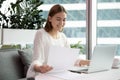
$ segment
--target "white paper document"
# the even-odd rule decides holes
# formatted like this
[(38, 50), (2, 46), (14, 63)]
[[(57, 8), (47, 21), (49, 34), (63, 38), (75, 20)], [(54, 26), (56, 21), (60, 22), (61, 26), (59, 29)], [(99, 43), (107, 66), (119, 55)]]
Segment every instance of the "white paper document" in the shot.
[(48, 63), (47, 64), (52, 66), (53, 68), (53, 70), (49, 72), (63, 71), (68, 71), (66, 70), (70, 69), (70, 67), (73, 67), (76, 61), (79, 56), (79, 53), (80, 49), (70, 48), (55, 46), (51, 46), (49, 52), (48, 59)]
[(48, 59), (48, 63), (47, 64), (52, 66), (53, 68), (54, 69), (46, 73), (48, 75), (63, 79), (68, 80), (74, 79), (80, 76), (80, 74), (69, 72), (71, 71), (67, 71), (72, 67), (73, 67), (76, 61), (79, 56), (79, 53), (80, 49), (70, 48), (55, 46), (51, 46), (49, 52)]

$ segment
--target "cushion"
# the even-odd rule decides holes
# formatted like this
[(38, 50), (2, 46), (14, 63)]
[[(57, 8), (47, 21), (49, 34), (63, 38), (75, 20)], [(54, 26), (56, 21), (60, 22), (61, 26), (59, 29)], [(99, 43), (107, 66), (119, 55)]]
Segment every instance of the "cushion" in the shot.
[(24, 65), (23, 65), (19, 55), (18, 52), (18, 50), (14, 49), (6, 49), (4, 50), (0, 50), (0, 80), (16, 80), (24, 77), (24, 73), (23, 75), (24, 71)]
[(24, 75), (26, 76), (27, 71), (32, 61), (33, 50), (30, 48), (29, 49), (19, 50), (18, 51), (19, 54), (24, 65)]

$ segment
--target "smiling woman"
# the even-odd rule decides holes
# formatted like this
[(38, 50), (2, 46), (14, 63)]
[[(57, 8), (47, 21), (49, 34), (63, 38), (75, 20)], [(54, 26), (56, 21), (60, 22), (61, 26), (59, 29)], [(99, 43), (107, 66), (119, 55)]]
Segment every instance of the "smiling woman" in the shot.
[(64, 28), (64, 27), (66, 19), (66, 12), (65, 8), (61, 5), (57, 4), (53, 6), (50, 10), (48, 16), (47, 21), (44, 28), (38, 30), (36, 33), (34, 40), (34, 48), (33, 61), (30, 66), (27, 73), (27, 77), (33, 77), (37, 75), (39, 73), (45, 73), (53, 69), (53, 67), (52, 67), (47, 64), (48, 56), (48, 52), (50, 47), (54, 45), (64, 47), (70, 47), (69, 42), (68, 42), (66, 37), (64, 33), (60, 31)]
[[(29, 68), (27, 73), (27, 77), (33, 77), (39, 74), (40, 73), (45, 73), (50, 71), (55, 67), (53, 67), (49, 65), (48, 64), (48, 59), (50, 47), (53, 46), (65, 47), (70, 48), (70, 45), (68, 41), (66, 36), (65, 35), (61, 30), (64, 28), (66, 20), (67, 14), (66, 10), (65, 9), (62, 5), (58, 4), (57, 4), (52, 7), (51, 8), (48, 15), (47, 21), (44, 28), (38, 30), (36, 33), (34, 40), (34, 49), (33, 60)], [(85, 63), (86, 60), (83, 60), (79, 62), (84, 63), (83, 65), (87, 65)], [(63, 56), (65, 56), (64, 54)], [(76, 59), (77, 61), (77, 58)], [(80, 65), (81, 67), (81, 64)]]

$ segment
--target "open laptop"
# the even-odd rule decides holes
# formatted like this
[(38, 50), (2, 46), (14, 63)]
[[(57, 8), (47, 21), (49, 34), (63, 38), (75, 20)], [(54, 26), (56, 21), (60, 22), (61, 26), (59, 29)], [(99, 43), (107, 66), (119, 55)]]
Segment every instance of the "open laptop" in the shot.
[(100, 47), (100, 45), (95, 47), (93, 52), (91, 62), (90, 60), (90, 65), (88, 67), (82, 68), (84, 67), (80, 68), (81, 67), (74, 69), (76, 68), (69, 70), (73, 72), (84, 73), (90, 73), (103, 71), (110, 70), (112, 66), (113, 61), (116, 50), (117, 45), (116, 47), (116, 45), (108, 46), (101, 45)]
[(79, 59), (79, 55), (80, 49), (73, 48), (69, 48), (57, 46), (51, 46), (49, 50), (48, 56), (48, 60), (47, 64), (52, 66), (53, 67), (53, 71), (52, 69), (49, 73), (55, 72), (59, 72), (67, 70), (71, 67), (73, 67), (77, 59), (78, 57)]

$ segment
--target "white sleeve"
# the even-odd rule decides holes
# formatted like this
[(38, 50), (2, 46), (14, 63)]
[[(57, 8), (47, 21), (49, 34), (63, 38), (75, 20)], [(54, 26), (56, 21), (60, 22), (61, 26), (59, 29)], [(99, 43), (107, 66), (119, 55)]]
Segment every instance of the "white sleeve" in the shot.
[(37, 31), (37, 32), (34, 39), (34, 49), (33, 53), (34, 51), (33, 58), (32, 62), (27, 72), (27, 77), (33, 77), (39, 73), (34, 71), (34, 66), (35, 64), (42, 65), (44, 61), (44, 46), (43, 48), (44, 43), (42, 43), (42, 35), (40, 31)]
[(44, 57), (44, 43), (42, 37), (43, 37), (41, 32), (39, 31), (38, 31), (35, 36), (34, 43), (34, 49), (33, 62), (36, 62), (36, 60), (38, 65), (38, 62), (41, 66), (43, 63), (45, 58)]

